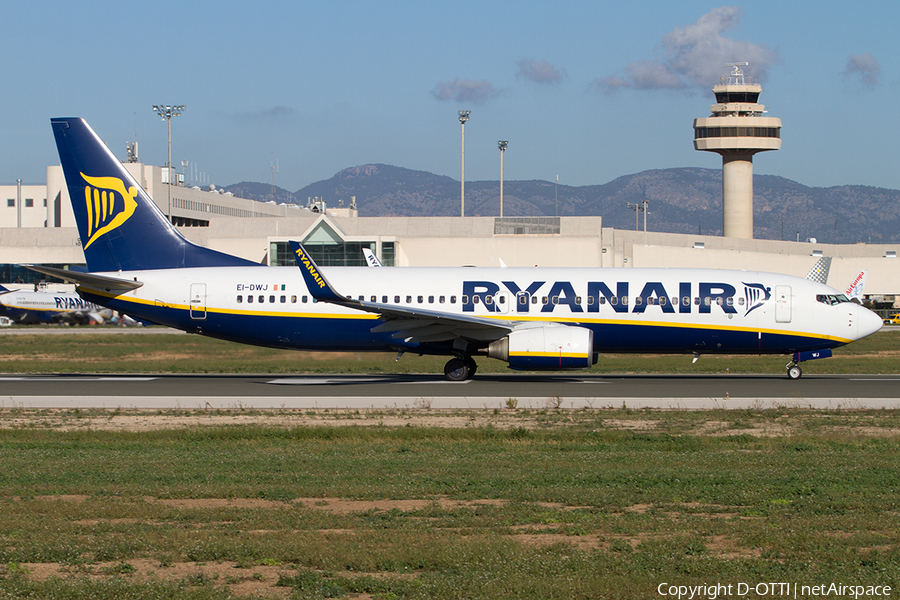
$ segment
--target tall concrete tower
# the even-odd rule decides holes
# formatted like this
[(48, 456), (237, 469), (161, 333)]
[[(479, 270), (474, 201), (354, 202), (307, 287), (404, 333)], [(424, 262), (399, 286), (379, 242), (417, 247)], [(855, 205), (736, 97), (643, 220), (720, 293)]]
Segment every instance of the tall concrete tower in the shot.
[(764, 116), (766, 107), (758, 103), (761, 87), (758, 83), (747, 82), (740, 66), (748, 66), (747, 62), (726, 64), (734, 70), (713, 88), (717, 104), (711, 105), (711, 117), (694, 119), (694, 146), (696, 150), (715, 152), (722, 156), (723, 166), (723, 233), (725, 237), (753, 239), (753, 171), (752, 158), (755, 153), (768, 150), (779, 150), (781, 146), (781, 119)]

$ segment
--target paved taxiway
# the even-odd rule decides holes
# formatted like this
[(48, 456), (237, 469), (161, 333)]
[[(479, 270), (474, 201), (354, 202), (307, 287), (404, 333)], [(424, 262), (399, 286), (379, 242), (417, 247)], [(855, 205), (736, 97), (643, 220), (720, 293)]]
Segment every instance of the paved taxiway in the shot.
[(277, 408), (503, 408), (510, 397), (516, 400), (519, 408), (544, 408), (559, 401), (562, 408), (604, 407), (700, 409), (792, 406), (818, 408), (900, 408), (900, 375), (806, 375), (794, 382), (781, 375), (571, 375), (485, 374), (463, 383), (446, 382), (440, 375), (320, 375), (298, 376), (236, 375), (79, 375), (0, 375), (0, 406), (7, 408), (136, 408), (140, 409)]

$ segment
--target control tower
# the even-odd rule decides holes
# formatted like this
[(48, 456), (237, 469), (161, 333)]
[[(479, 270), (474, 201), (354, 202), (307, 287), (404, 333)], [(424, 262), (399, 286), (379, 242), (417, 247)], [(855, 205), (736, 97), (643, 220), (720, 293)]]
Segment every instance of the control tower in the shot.
[(753, 173), (752, 158), (755, 153), (768, 150), (779, 150), (781, 146), (781, 119), (764, 116), (766, 107), (758, 103), (761, 87), (759, 83), (753, 83), (751, 76), (746, 79), (740, 67), (749, 66), (747, 62), (726, 64), (733, 71), (713, 88), (717, 104), (711, 105), (711, 117), (694, 119), (694, 146), (696, 150), (715, 152), (722, 156), (723, 166), (723, 236), (728, 237), (753, 239)]

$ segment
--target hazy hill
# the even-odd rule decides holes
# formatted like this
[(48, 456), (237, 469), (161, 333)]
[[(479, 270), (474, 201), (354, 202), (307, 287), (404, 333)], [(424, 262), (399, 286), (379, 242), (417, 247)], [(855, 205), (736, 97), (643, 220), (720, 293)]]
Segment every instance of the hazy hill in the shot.
[[(649, 201), (648, 230), (721, 236), (721, 169), (678, 168), (647, 171), (618, 178), (606, 184), (575, 187), (537, 180), (504, 182), (504, 216), (603, 216), (604, 225), (621, 229), (634, 229), (635, 213), (626, 205)], [(866, 186), (809, 187), (781, 177), (758, 175), (754, 177), (754, 215), (755, 237), (766, 239), (803, 239), (813, 237), (824, 243), (900, 242), (900, 191)], [(460, 210), (460, 185), (458, 180), (425, 172), (379, 164), (347, 168), (329, 179), (314, 183), (293, 193), (275, 187), (275, 201), (305, 204), (308, 197), (321, 197), (332, 207), (342, 198), (346, 204), (356, 195), (360, 216), (457, 216)], [(466, 181), (466, 215), (499, 215), (499, 181)], [(271, 199), (272, 186), (268, 184), (245, 182), (225, 188), (240, 196), (266, 201)], [(643, 212), (638, 218), (643, 228)]]

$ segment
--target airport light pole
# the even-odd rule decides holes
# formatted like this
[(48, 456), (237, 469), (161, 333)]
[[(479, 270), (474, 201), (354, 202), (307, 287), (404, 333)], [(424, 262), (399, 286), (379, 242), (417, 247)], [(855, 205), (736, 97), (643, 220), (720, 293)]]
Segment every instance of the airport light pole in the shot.
[[(180, 116), (186, 105), (153, 105), (152, 108), (161, 118), (167, 121), (168, 141), (168, 150), (166, 166), (168, 183), (170, 187), (172, 182), (171, 157), (171, 120), (173, 116)], [(168, 217), (171, 223), (171, 190), (169, 187), (168, 196)]]
[(468, 121), (471, 111), (465, 110), (459, 110), (458, 113), (461, 126), (461, 217), (464, 217), (465, 182), (464, 175), (465, 160), (464, 156), (465, 144), (465, 123)]
[(503, 218), (503, 181), (504, 161), (504, 157), (505, 151), (508, 146), (508, 141), (498, 140), (498, 145), (500, 152), (500, 217)]

